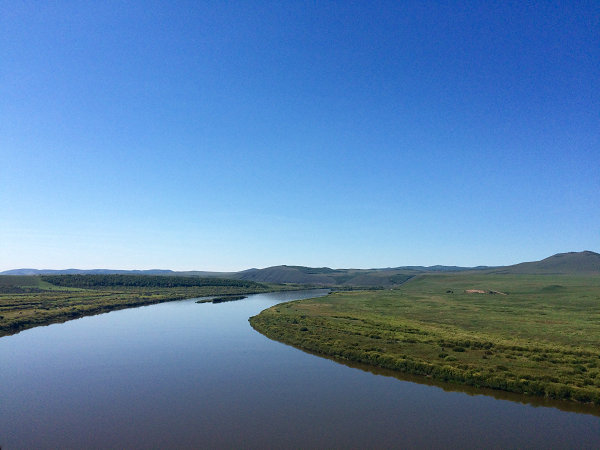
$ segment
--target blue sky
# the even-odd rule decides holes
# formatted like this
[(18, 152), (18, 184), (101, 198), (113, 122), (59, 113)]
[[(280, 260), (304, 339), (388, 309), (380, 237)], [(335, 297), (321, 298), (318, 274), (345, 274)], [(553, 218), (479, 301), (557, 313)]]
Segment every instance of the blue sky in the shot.
[(0, 9), (0, 270), (23, 267), (206, 270), (236, 270), (282, 264), (340, 267), (386, 267), (413, 264), (500, 265), (544, 258), (560, 251), (600, 250), (600, 6), (598, 2), (98, 2), (26, 2), (1, 0)]

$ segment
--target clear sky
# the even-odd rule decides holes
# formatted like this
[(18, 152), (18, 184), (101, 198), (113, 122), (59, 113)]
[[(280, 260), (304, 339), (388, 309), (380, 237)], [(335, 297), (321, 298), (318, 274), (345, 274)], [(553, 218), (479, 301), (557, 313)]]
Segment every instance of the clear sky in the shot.
[(267, 1), (129, 1), (49, 2), (0, 0), (0, 270), (22, 267), (205, 270), (236, 270), (280, 264), (360, 268), (411, 265), (500, 265), (544, 258), (558, 252), (600, 249), (600, 2)]

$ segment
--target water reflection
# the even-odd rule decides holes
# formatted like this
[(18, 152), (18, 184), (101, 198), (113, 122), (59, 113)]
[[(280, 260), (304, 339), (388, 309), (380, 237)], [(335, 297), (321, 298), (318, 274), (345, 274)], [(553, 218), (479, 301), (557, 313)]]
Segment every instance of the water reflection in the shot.
[(600, 416), (600, 409), (591, 405), (581, 404), (579, 403), (527, 396), (514, 393), (485, 388), (477, 388), (470, 386), (451, 383), (433, 379), (429, 377), (413, 375), (373, 366), (358, 362), (332, 357), (303, 349), (295, 346), (291, 346), (304, 352), (318, 357), (325, 358), (350, 368), (357, 369), (379, 376), (391, 377), (403, 381), (421, 384), (429, 386), (437, 387), (447, 392), (459, 392), (474, 396), (482, 395), (492, 397), (499, 400), (507, 400), (535, 407), (552, 407), (564, 411)]
[(253, 295), (242, 301), (217, 304), (196, 304), (194, 299), (123, 310), (26, 331), (0, 339), (0, 447), (5, 448), (109, 448), (150, 447), (173, 448), (223, 447), (266, 448), (299, 447), (320, 448), (459, 447), (598, 448), (600, 444), (600, 420), (597, 416), (561, 411), (554, 408), (538, 408), (481, 395), (466, 395), (453, 385), (453, 393), (423, 384), (401, 382), (370, 366), (355, 370), (328, 359), (317, 357), (264, 337), (249, 326), (247, 318), (279, 302), (326, 294), (312, 291)]

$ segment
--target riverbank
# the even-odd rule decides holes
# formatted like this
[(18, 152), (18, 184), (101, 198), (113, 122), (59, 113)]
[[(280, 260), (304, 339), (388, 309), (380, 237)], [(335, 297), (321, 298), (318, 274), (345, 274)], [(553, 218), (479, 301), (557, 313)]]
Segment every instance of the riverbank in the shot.
[(600, 280), (596, 277), (562, 276), (452, 274), (419, 276), (397, 289), (384, 291), (334, 293), (326, 298), (296, 302), (274, 306), (251, 318), (250, 323), (255, 329), (271, 338), (316, 353), (447, 382), (548, 398), (600, 405)]
[[(57, 277), (23, 276), (0, 276), (0, 337), (14, 334), (27, 329), (66, 321), (116, 310), (191, 298), (214, 296), (239, 296), (249, 294), (297, 289), (295, 286), (270, 284), (218, 279), (189, 279), (182, 277), (171, 281), (168, 277), (159, 277), (154, 282), (148, 277), (141, 277), (79, 275), (75, 276), (66, 275)], [(46, 280), (55, 281), (55, 285)], [(172, 285), (166, 287), (167, 282)]]

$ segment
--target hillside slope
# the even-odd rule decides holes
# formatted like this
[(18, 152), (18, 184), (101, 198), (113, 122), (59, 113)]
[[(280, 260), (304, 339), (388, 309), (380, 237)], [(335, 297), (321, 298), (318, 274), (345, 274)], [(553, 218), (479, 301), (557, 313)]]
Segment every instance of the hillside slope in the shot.
[(509, 266), (491, 267), (482, 266), (474, 267), (444, 266), (404, 266), (392, 268), (358, 269), (333, 269), (326, 267), (310, 267), (281, 265), (259, 269), (255, 268), (237, 272), (218, 272), (196, 271), (177, 272), (169, 270), (110, 270), (106, 269), (84, 270), (73, 269), (59, 270), (18, 269), (1, 272), (0, 275), (47, 275), (70, 274), (111, 274), (213, 277), (272, 283), (289, 283), (319, 286), (391, 287), (400, 285), (413, 276), (426, 273), (475, 272), (490, 274), (512, 274), (581, 275), (600, 274), (600, 254), (590, 251), (560, 253), (539, 261), (527, 262)]
[(284, 283), (292, 283), (312, 285), (333, 286), (388, 287), (401, 284), (414, 275), (416, 271), (393, 269), (346, 269), (314, 268), (299, 266), (287, 266), (283, 265), (259, 269), (252, 269), (235, 274), (232, 278), (261, 282)]
[(577, 252), (559, 253), (539, 261), (521, 263), (515, 265), (502, 267), (491, 270), (487, 273), (510, 274), (530, 274), (563, 275), (575, 275), (579, 274), (584, 275), (600, 274), (600, 254), (590, 251)]

